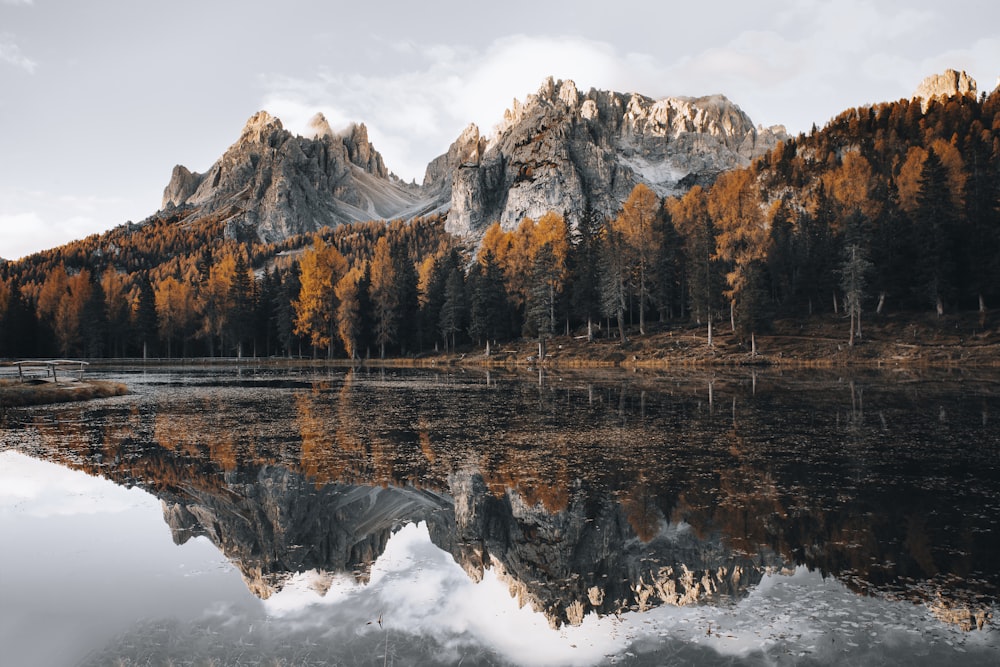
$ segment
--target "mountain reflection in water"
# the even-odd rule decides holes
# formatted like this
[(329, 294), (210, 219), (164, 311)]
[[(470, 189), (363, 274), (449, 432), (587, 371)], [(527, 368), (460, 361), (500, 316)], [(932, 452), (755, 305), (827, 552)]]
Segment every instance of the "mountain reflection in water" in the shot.
[(322, 594), (340, 572), (363, 583), (394, 531), (409, 523), (425, 522), (431, 541), (455, 560), (475, 582), (489, 570), (555, 627), (581, 624), (587, 614), (614, 615), (666, 605), (733, 604), (771, 573), (793, 574), (799, 565), (837, 579), (858, 594), (925, 605), (942, 621), (973, 632), (992, 632), (1000, 585), (1000, 432), (995, 423), (1000, 395), (988, 379), (860, 375), (851, 380), (825, 375), (748, 374), (740, 376), (549, 373), (535, 380), (495, 374), (265, 368), (215, 372), (172, 370), (127, 377), (136, 394), (84, 406), (24, 410), (8, 415), (7, 433), (22, 452), (145, 490), (159, 498), (176, 544), (204, 535), (238, 568), (251, 592), (267, 600), (301, 573), (313, 572), (312, 586)]

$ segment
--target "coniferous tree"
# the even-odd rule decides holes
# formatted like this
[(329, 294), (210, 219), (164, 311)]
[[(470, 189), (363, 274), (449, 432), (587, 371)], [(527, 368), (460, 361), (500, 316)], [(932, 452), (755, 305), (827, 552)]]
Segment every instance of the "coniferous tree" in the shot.
[(843, 250), (840, 269), (841, 285), (844, 295), (844, 309), (850, 320), (849, 344), (853, 346), (856, 339), (861, 337), (861, 321), (864, 298), (871, 266), (868, 256), (868, 245), (864, 238), (864, 216), (860, 211), (856, 211), (848, 223), (845, 235), (846, 242)]
[(463, 329), (463, 317), (465, 309), (465, 286), (461, 268), (455, 265), (448, 273), (445, 280), (444, 299), (440, 313), (439, 328), (445, 343), (445, 350), (455, 352), (458, 332)]
[(676, 309), (683, 311), (683, 300), (679, 294), (682, 268), (680, 246), (680, 237), (668, 213), (664, 210), (656, 219), (657, 233), (660, 243), (660, 247), (653, 260), (651, 293), (652, 299), (660, 314), (660, 321), (674, 318)]
[(612, 222), (612, 226), (622, 240), (621, 248), (625, 253), (624, 260), (627, 264), (630, 284), (634, 288), (639, 317), (639, 332), (644, 336), (646, 332), (645, 316), (656, 260), (661, 251), (662, 241), (662, 226), (659, 221), (661, 206), (659, 198), (648, 186), (640, 183), (633, 189), (619, 214)]
[(140, 351), (144, 359), (156, 353), (157, 334), (158, 328), (158, 320), (155, 302), (155, 295), (147, 274), (143, 273), (139, 275), (137, 288), (138, 292), (133, 312), (133, 328)]
[(298, 263), (294, 263), (284, 274), (272, 300), (273, 318), (280, 346), (286, 356), (291, 357), (295, 349), (296, 333), (296, 315), (294, 304), (299, 299), (300, 287)]
[(708, 345), (712, 345), (713, 324), (716, 311), (720, 308), (723, 280), (721, 262), (715, 259), (716, 243), (716, 229), (708, 210), (708, 194), (701, 187), (696, 185), (680, 199), (667, 200), (667, 209), (680, 234), (682, 241), (681, 254), (683, 258), (684, 275), (682, 280), (686, 287), (688, 307), (695, 322), (706, 325)]
[(192, 335), (195, 324), (196, 312), (193, 290), (189, 284), (180, 280), (173, 276), (169, 276), (159, 282), (154, 289), (155, 304), (157, 312), (158, 328), (161, 342), (165, 343), (167, 356), (172, 357), (174, 353), (173, 344), (175, 340), (179, 341), (183, 344)]
[(604, 317), (616, 319), (621, 344), (625, 344), (627, 340), (624, 323), (627, 296), (626, 283), (628, 275), (628, 269), (624, 247), (624, 242), (620, 234), (610, 223), (605, 231), (601, 257), (600, 285), (601, 311)]
[(281, 290), (281, 279), (277, 268), (273, 271), (266, 267), (260, 281), (254, 306), (253, 328), (254, 332), (255, 350), (259, 344), (264, 357), (269, 357), (275, 353), (279, 338), (277, 327), (277, 319), (274, 304)]
[(551, 245), (545, 244), (535, 252), (529, 283), (529, 290), (526, 296), (524, 332), (525, 336), (537, 336), (540, 341), (547, 336), (551, 336), (554, 330), (554, 317), (556, 294), (556, 285), (558, 281), (558, 269)]
[(771, 300), (776, 304), (785, 304), (792, 300), (796, 288), (797, 276), (795, 261), (796, 253), (793, 218), (786, 201), (780, 198), (772, 207), (770, 227), (771, 241), (767, 261), (771, 278)]
[(3, 311), (0, 315), (0, 358), (5, 357), (13, 358), (37, 356), (40, 351), (37, 346), (38, 340), (38, 324), (34, 309), (22, 293), (18, 279), (13, 279), (7, 285), (5, 304)]
[(109, 337), (109, 353), (113, 356), (124, 356), (126, 346), (130, 337), (130, 311), (128, 278), (113, 268), (108, 267), (101, 276), (101, 286), (105, 295)]
[(253, 328), (254, 306), (254, 282), (243, 251), (238, 251), (236, 255), (232, 275), (229, 281), (228, 293), (226, 302), (228, 307), (225, 319), (225, 326), (230, 340), (235, 347), (237, 357), (242, 358), (244, 353), (243, 344), (250, 336)]
[(310, 338), (315, 354), (318, 349), (326, 349), (327, 356), (331, 358), (335, 327), (339, 329), (337, 316), (337, 299), (330, 296), (336, 294), (334, 288), (348, 271), (347, 261), (337, 249), (317, 238), (312, 248), (303, 254), (299, 264), (301, 285), (298, 298), (294, 303), (296, 318), (295, 333)]
[(81, 327), (83, 332), (84, 352), (89, 358), (97, 358), (106, 356), (107, 352), (108, 326), (109, 326), (106, 299), (100, 279), (94, 275), (91, 280), (90, 292), (83, 309)]
[(509, 337), (510, 312), (503, 280), (502, 272), (491, 252), (481, 252), (468, 277), (469, 299), (469, 334), (478, 343), (501, 340)]
[(801, 279), (798, 284), (802, 286), (801, 300), (806, 306), (808, 314), (812, 315), (824, 301), (829, 303), (829, 297), (833, 292), (834, 284), (833, 280), (834, 272), (833, 260), (836, 256), (835, 244), (832, 230), (834, 221), (833, 205), (821, 181), (815, 193), (812, 210), (799, 216), (796, 240), (797, 256), (796, 267)]
[(955, 212), (949, 190), (947, 172), (934, 150), (929, 150), (921, 171), (913, 216), (918, 260), (918, 284), (923, 294), (934, 306), (939, 316), (944, 313), (945, 303), (952, 297), (954, 286), (954, 257), (951, 245), (951, 235), (955, 221)]
[(601, 235), (603, 220), (597, 212), (589, 209), (577, 226), (575, 242), (571, 248), (567, 263), (571, 286), (571, 311), (576, 318), (587, 323), (587, 342), (593, 342), (593, 319), (600, 317), (600, 287)]
[(383, 236), (378, 241), (370, 268), (371, 284), (371, 298), (374, 311), (375, 341), (379, 348), (379, 357), (384, 360), (386, 345), (395, 341), (398, 334), (401, 304), (399, 279), (387, 237)]
[(354, 266), (338, 281), (334, 289), (338, 306), (335, 314), (338, 335), (349, 359), (355, 359), (359, 357), (359, 347), (363, 336), (362, 321), (362, 295), (364, 276), (364, 269), (360, 266)]
[(765, 263), (769, 252), (771, 239), (768, 226), (761, 212), (754, 174), (748, 170), (724, 173), (713, 188), (709, 211), (715, 218), (719, 231), (716, 241), (716, 258), (727, 263), (729, 270), (726, 275), (727, 288), (724, 294), (730, 304), (733, 329), (753, 338), (753, 334), (764, 325)]
[(420, 345), (417, 337), (418, 303), (418, 279), (413, 260), (400, 246), (393, 254), (394, 269), (396, 276), (396, 284), (399, 297), (398, 316), (399, 325), (397, 335), (401, 354), (405, 356)]

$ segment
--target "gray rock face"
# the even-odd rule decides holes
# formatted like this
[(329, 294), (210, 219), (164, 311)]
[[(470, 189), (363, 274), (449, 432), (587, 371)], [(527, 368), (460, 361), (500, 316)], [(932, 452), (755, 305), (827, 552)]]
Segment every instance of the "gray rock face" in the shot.
[(284, 129), (279, 120), (262, 111), (250, 118), (238, 139), (205, 174), (192, 173), (182, 166), (175, 167), (171, 180), (164, 192), (163, 207), (190, 206), (194, 217), (210, 215), (221, 216), (227, 221), (227, 233), (233, 236), (255, 235), (265, 243), (280, 240), (296, 234), (312, 232), (322, 227), (363, 220), (395, 217), (420, 207), (421, 195), (388, 174), (381, 156), (370, 143), (365, 125), (354, 125), (342, 136), (335, 135), (322, 115), (313, 118), (310, 137), (296, 136)]
[(446, 153), (434, 159), (426, 168), (423, 187), (429, 194), (437, 195), (450, 193), (454, 175), (456, 170), (462, 167), (473, 167), (479, 164), (486, 145), (486, 139), (480, 136), (479, 128), (474, 124), (470, 124), (449, 148)]
[[(528, 505), (514, 490), (499, 498), (489, 493), (481, 476), (472, 470), (453, 474), (448, 482), (454, 502), (453, 556), (476, 582), (487, 568), (495, 569), (521, 605), (528, 604), (546, 616), (551, 626), (579, 625), (586, 614), (610, 615), (636, 608), (644, 610), (662, 605), (684, 606), (744, 596), (769, 571), (783, 568), (781, 559), (767, 549), (753, 555), (736, 553), (726, 547), (721, 535), (700, 538), (685, 524), (667, 525), (648, 542), (638, 538), (621, 504), (578, 488), (565, 511), (551, 513), (538, 505)], [(444, 550), (449, 547), (435, 540)]]
[(921, 99), (921, 108), (925, 113), (931, 100), (938, 98), (947, 98), (958, 95), (970, 95), (975, 98), (977, 91), (977, 85), (975, 80), (968, 76), (965, 71), (959, 72), (951, 68), (942, 73), (929, 76), (924, 79), (913, 94), (914, 99)]
[(384, 550), (393, 531), (403, 523), (425, 521), (433, 543), (451, 554), (473, 580), (480, 581), (486, 569), (495, 569), (521, 603), (545, 614), (552, 627), (580, 624), (587, 613), (604, 615), (668, 604), (679, 606), (742, 596), (770, 569), (781, 568), (783, 562), (772, 553), (738, 554), (726, 548), (721, 537), (698, 538), (686, 525), (667, 526), (649, 542), (639, 539), (619, 503), (578, 488), (566, 510), (554, 513), (527, 503), (515, 491), (499, 497), (489, 492), (480, 473), (472, 468), (450, 475), (448, 494), (425, 489), (339, 484), (319, 485), (282, 467), (268, 466), (229, 473), (224, 487), (208, 492), (193, 484), (173, 490), (159, 490), (165, 520), (177, 545), (197, 536), (206, 536), (238, 567), (250, 591), (263, 599), (275, 594), (296, 573), (314, 570), (330, 580), (334, 573), (350, 572), (366, 582), (371, 564)]
[(182, 165), (176, 165), (172, 173), (171, 179), (164, 192), (161, 208), (166, 209), (181, 205), (191, 197), (204, 179), (203, 175), (192, 172)]
[(348, 222), (448, 212), (447, 227), (452, 233), (475, 238), (494, 220), (509, 230), (526, 217), (537, 218), (552, 210), (563, 215), (574, 225), (590, 210), (613, 216), (637, 182), (646, 183), (662, 195), (684, 192), (695, 184), (710, 184), (721, 171), (743, 166), (785, 137), (783, 128), (755, 128), (746, 114), (724, 97), (650, 99), (643, 96), (591, 90), (582, 94), (572, 82), (549, 79), (535, 95), (509, 109), (489, 141), (474, 124), (467, 127), (447, 151), (428, 165), (422, 186), (408, 185), (392, 175), (370, 141), (366, 126), (360, 123), (336, 134), (321, 113), (313, 118), (305, 136), (295, 136), (263, 110), (249, 119), (239, 138), (204, 175), (177, 165), (163, 194), (163, 208), (191, 207), (191, 219), (209, 216), (226, 221), (227, 234), (270, 242)]
[(447, 501), (430, 492), (407, 488), (386, 488), (335, 484), (317, 489), (309, 480), (279, 467), (264, 467), (251, 474), (234, 473), (228, 481), (226, 493), (215, 494), (197, 491), (162, 494), (164, 519), (171, 529), (175, 543), (182, 544), (196, 535), (208, 537), (239, 569), (250, 591), (264, 600), (281, 589), (294, 573), (316, 570), (322, 573), (352, 572), (359, 580), (366, 581), (371, 563), (382, 553), (393, 531), (401, 522), (426, 521), (437, 533), (448, 532), (438, 524), (450, 525)]
[[(549, 78), (536, 94), (508, 109), (493, 138), (462, 161), (444, 160), (453, 170), (448, 230), (460, 235), (475, 236), (495, 220), (506, 230), (515, 227), (525, 217), (537, 218), (551, 210), (564, 215), (570, 224), (576, 224), (589, 209), (605, 215), (614, 215), (637, 182), (644, 182), (662, 195), (681, 193), (698, 183), (711, 183), (721, 171), (746, 165), (785, 137), (784, 127), (755, 128), (747, 115), (723, 96), (655, 100), (636, 94), (629, 95), (593, 90), (582, 94), (572, 81), (555, 81)], [(449, 157), (467, 136), (479, 135), (467, 129), (448, 153)], [(438, 182), (429, 172), (426, 182)]]

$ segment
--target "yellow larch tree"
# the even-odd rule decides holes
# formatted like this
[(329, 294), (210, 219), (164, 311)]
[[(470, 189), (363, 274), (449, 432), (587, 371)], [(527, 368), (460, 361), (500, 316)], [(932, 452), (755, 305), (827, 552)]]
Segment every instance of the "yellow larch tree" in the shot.
[(315, 351), (326, 347), (328, 357), (332, 355), (333, 337), (336, 325), (335, 316), (337, 308), (334, 287), (347, 272), (347, 261), (335, 246), (329, 245), (317, 237), (312, 248), (304, 252), (300, 261), (301, 285), (298, 299), (293, 302), (296, 317), (295, 326), (295, 333), (309, 338)]
[(633, 189), (619, 214), (611, 223), (613, 231), (619, 235), (626, 253), (625, 263), (628, 268), (632, 284), (637, 293), (639, 312), (639, 324), (640, 334), (645, 334), (645, 312), (649, 294), (649, 284), (656, 257), (660, 251), (663, 243), (662, 232), (657, 224), (661, 209), (660, 198), (645, 184), (640, 183)]
[(361, 333), (361, 284), (364, 279), (366, 268), (362, 265), (355, 265), (341, 277), (334, 287), (334, 293), (338, 304), (336, 309), (335, 316), (337, 331), (348, 357), (353, 359), (358, 357), (358, 343)]

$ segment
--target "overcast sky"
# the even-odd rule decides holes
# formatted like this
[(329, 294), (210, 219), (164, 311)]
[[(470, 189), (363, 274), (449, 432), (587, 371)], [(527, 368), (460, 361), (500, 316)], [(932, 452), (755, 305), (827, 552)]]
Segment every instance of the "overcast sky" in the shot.
[(470, 121), (488, 134), (511, 102), (537, 90), (545, 76), (574, 80), (582, 91), (594, 87), (653, 96), (725, 94), (761, 125), (784, 124), (791, 132), (808, 131), (848, 107), (908, 97), (925, 76), (948, 68), (965, 69), (987, 92), (995, 87), (1000, 68), (1000, 6), (980, 1), (764, 0), (757, 2), (610, 2), (515, 0), (502, 3), (440, 2), (356, 2), (171, 0), (0, 0), (0, 257), (14, 258), (150, 215), (157, 210), (174, 164), (204, 172), (238, 136), (245, 121), (260, 108), (272, 112), (294, 131), (302, 131), (309, 116), (322, 110), (335, 128), (362, 121), (390, 169), (403, 178), (421, 180), (427, 162), (444, 151)]

